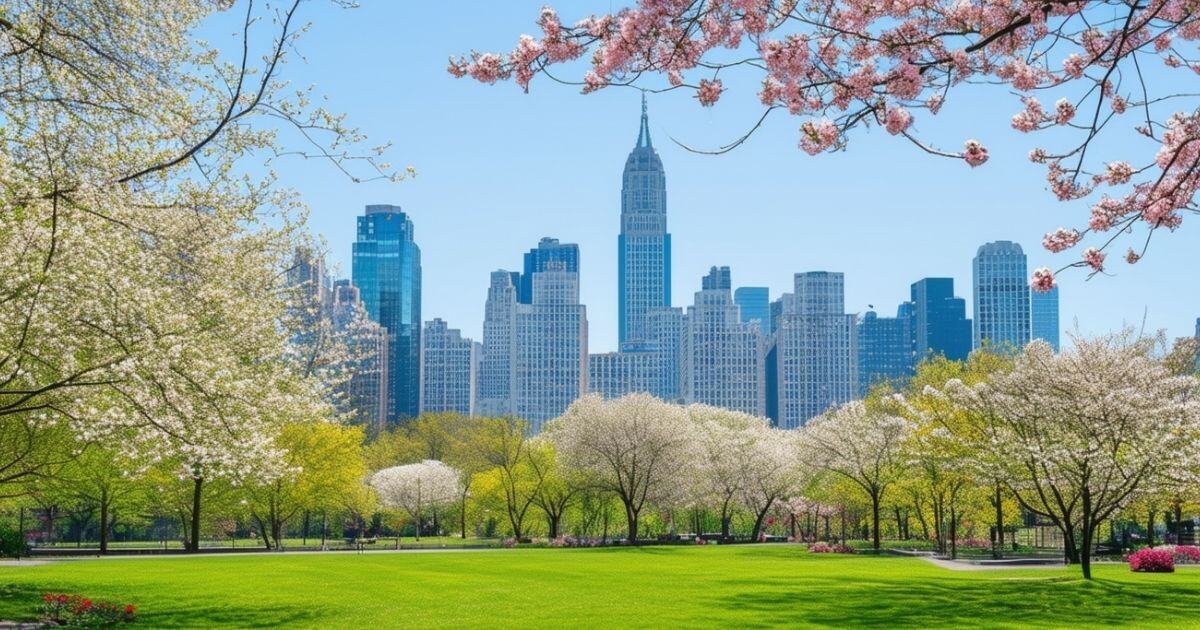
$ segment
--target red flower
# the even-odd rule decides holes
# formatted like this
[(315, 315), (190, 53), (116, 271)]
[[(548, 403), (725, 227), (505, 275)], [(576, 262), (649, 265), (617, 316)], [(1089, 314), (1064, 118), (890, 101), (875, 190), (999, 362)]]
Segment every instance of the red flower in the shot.
[(135, 607), (131, 604), (127, 604), (129, 605), (126, 605), (124, 610), (126, 615), (131, 615), (134, 613)]

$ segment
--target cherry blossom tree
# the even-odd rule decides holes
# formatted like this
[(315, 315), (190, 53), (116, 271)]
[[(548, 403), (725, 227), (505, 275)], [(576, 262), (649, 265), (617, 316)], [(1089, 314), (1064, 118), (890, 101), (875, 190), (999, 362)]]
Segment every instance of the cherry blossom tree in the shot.
[(802, 430), (799, 439), (802, 461), (809, 462), (819, 470), (825, 471), (856, 486), (866, 494), (871, 504), (873, 545), (876, 550), (881, 546), (880, 523), (880, 509), (887, 490), (901, 478), (905, 469), (903, 446), (911, 431), (911, 424), (902, 418), (870, 407), (860, 401), (853, 401), (831, 410), (813, 420)]
[[(375, 489), (381, 504), (389, 508), (401, 510), (414, 522), (416, 539), (420, 539), (422, 520), (427, 511), (455, 504), (458, 495), (459, 473), (454, 469), (438, 460), (425, 460), (421, 462), (383, 469), (375, 473), (370, 479), (370, 485)], [(401, 539), (397, 536), (397, 549)]]
[(764, 520), (774, 506), (799, 489), (803, 479), (802, 468), (796, 459), (797, 443), (797, 433), (769, 427), (764, 423), (746, 429), (747, 438), (752, 446), (752, 455), (740, 472), (742, 480), (739, 491), (741, 503), (755, 516), (751, 539), (759, 540)]
[[(961, 149), (940, 148), (924, 138), (935, 117), (950, 99), (966, 94), (969, 85), (1000, 84), (1013, 92), (1012, 128), (1019, 133), (1042, 133), (1049, 144), (1032, 147), (1028, 159), (1045, 166), (1049, 191), (1062, 202), (1092, 198), (1091, 216), (1046, 234), (1044, 246), (1055, 253), (1089, 241), (1072, 265), (1096, 273), (1106, 269), (1106, 257), (1119, 240), (1132, 240), (1124, 259), (1133, 264), (1145, 254), (1151, 236), (1160, 229), (1176, 230), (1186, 214), (1198, 212), (1195, 197), (1200, 178), (1200, 100), (1182, 85), (1200, 68), (1194, 42), (1200, 38), (1200, 21), (1188, 0), (1153, 0), (1139, 4), (1112, 0), (1047, 1), (911, 0), (893, 3), (852, 0), (638, 0), (635, 6), (565, 24), (553, 7), (541, 10), (538, 36), (522, 35), (511, 53), (475, 52), (449, 60), (449, 73), (487, 83), (511, 79), (527, 90), (536, 75), (581, 86), (584, 94), (612, 86), (634, 86), (651, 91), (684, 90), (693, 92), (700, 107), (714, 107), (725, 93), (724, 79), (748, 75), (761, 81), (757, 96), (764, 110), (746, 133), (716, 151), (729, 151), (743, 142), (771, 115), (782, 111), (800, 118), (799, 148), (811, 154), (844, 149), (857, 129), (876, 125), (919, 150), (981, 167), (989, 158), (989, 150), (978, 140), (966, 139)], [(1037, 269), (1030, 280), (1038, 290), (1054, 287), (1054, 271)], [(590, 68), (580, 78), (569, 75), (577, 66), (569, 63), (589, 53)]]
[(1152, 354), (1154, 342), (1127, 332), (1092, 339), (1076, 338), (1071, 349), (1056, 354), (1046, 342), (1031, 342), (1017, 359), (1013, 371), (970, 386), (953, 379), (941, 390), (948, 400), (982, 420), (982, 433), (960, 434), (963, 439), (974, 442), (979, 463), (994, 470), (993, 477), (1004, 480), (1023, 508), (1052, 521), (1065, 537), (1067, 560), (1080, 563), (1084, 578), (1091, 578), (1090, 557), (1098, 526), (1143, 493), (1154, 489), (1168, 472), (1195, 471), (1197, 438), (1200, 425), (1200, 382), (1194, 377), (1175, 374)]
[(576, 400), (563, 415), (551, 422), (545, 433), (567, 466), (574, 467), (588, 475), (596, 485), (616, 495), (624, 507), (628, 526), (627, 542), (636, 544), (642, 510), (648, 505), (668, 505), (676, 501), (689, 484), (697, 455), (693, 445), (693, 428), (688, 421), (683, 407), (666, 403), (647, 394), (631, 394), (608, 402), (598, 395), (591, 394)]

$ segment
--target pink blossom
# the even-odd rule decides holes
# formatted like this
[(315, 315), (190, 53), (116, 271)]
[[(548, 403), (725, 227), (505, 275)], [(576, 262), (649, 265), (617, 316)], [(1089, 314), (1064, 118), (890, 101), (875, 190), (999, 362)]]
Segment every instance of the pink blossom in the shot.
[(1076, 108), (1068, 99), (1062, 98), (1057, 101), (1055, 105), (1056, 114), (1055, 121), (1057, 124), (1062, 125), (1069, 123), (1074, 117), (1076, 113)]
[(1106, 257), (1105, 253), (1094, 247), (1090, 247), (1084, 250), (1082, 257), (1083, 261), (1096, 272), (1103, 271), (1104, 261)]
[(1082, 239), (1082, 235), (1075, 229), (1066, 229), (1061, 227), (1053, 232), (1048, 233), (1044, 236), (1043, 243), (1044, 248), (1051, 252), (1056, 253), (1066, 250), (1074, 246)]
[(891, 135), (896, 135), (906, 131), (911, 124), (912, 120), (912, 116), (906, 109), (896, 106), (888, 107), (886, 114), (886, 129)]
[(701, 78), (698, 91), (696, 96), (702, 106), (708, 107), (716, 103), (720, 96), (723, 90), (721, 79), (717, 79), (710, 81)]
[(1056, 282), (1054, 274), (1049, 268), (1042, 267), (1035, 270), (1032, 275), (1030, 283), (1031, 288), (1037, 291), (1043, 292), (1049, 291), (1056, 286)]
[(965, 150), (961, 157), (972, 167), (980, 166), (988, 160), (988, 151), (981, 143), (976, 140), (972, 139), (965, 142)]
[(806, 122), (801, 128), (802, 135), (800, 143), (801, 148), (809, 154), (814, 155), (834, 145), (837, 140), (839, 132), (835, 123), (827, 118), (823, 118), (815, 123), (811, 121)]
[(1041, 148), (1035, 148), (1028, 153), (1028, 158), (1031, 162), (1038, 163), (1043, 163), (1047, 160), (1047, 155), (1045, 150)]
[(1117, 185), (1127, 183), (1132, 178), (1133, 172), (1133, 168), (1128, 162), (1120, 161), (1115, 161), (1107, 164), (1104, 180), (1113, 185)]
[(1129, 248), (1126, 254), (1125, 259), (1128, 264), (1134, 264), (1138, 262), (1142, 257), (1131, 248)]
[(1086, 59), (1078, 53), (1072, 53), (1065, 58), (1063, 62), (1064, 71), (1071, 77), (1077, 79), (1083, 76), (1085, 70), (1088, 64)]
[(1036, 130), (1041, 123), (1047, 118), (1045, 113), (1038, 99), (1031, 97), (1026, 97), (1022, 99), (1026, 108), (1012, 117), (1011, 125), (1015, 129), (1022, 132), (1030, 132)]
[(1097, 203), (1092, 208), (1091, 217), (1089, 223), (1090, 228), (1097, 231), (1106, 231), (1114, 225), (1119, 218), (1125, 214), (1125, 208), (1121, 201), (1105, 196)]

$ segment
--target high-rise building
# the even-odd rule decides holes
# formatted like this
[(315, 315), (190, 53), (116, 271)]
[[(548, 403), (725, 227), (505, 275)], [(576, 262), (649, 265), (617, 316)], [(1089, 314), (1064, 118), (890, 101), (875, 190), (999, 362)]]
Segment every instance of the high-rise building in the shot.
[(492, 272), (487, 297), (483, 327), (483, 346), (478, 374), (477, 395), (478, 414), (499, 417), (515, 413), (514, 397), (515, 393), (516, 327), (520, 274), (502, 270)]
[(640, 129), (635, 147), (629, 154), (623, 171), (620, 225), (618, 247), (619, 342), (624, 343), (646, 341), (646, 315), (652, 309), (671, 305), (671, 263), (670, 236), (667, 232), (667, 206), (665, 174), (661, 160), (651, 143), (645, 97), (643, 93)]
[(773, 342), (773, 365), (767, 367), (776, 371), (772, 381), (774, 389), (770, 396), (777, 406), (770, 415), (778, 427), (791, 429), (802, 427), (812, 418), (834, 406), (854, 399), (858, 388), (855, 315), (844, 313), (844, 281), (842, 272), (815, 271), (794, 274), (794, 294), (778, 321)]
[(665, 372), (664, 356), (655, 345), (639, 349), (626, 348), (618, 352), (593, 354), (588, 357), (588, 385), (589, 391), (600, 394), (607, 399), (617, 398), (631, 393), (648, 393), (661, 397), (662, 376)]
[(652, 392), (661, 399), (670, 402), (678, 402), (682, 400), (681, 387), (681, 360), (680, 355), (683, 350), (683, 342), (687, 329), (687, 319), (682, 308), (675, 307), (658, 307), (647, 312), (647, 328), (651, 343), (660, 356), (661, 371), (658, 375), (659, 382), (658, 389)]
[(758, 321), (761, 330), (765, 335), (772, 331), (769, 292), (768, 287), (740, 287), (734, 291), (734, 301), (739, 306), (743, 322)]
[(1057, 353), (1060, 347), (1059, 300), (1059, 287), (1055, 286), (1050, 291), (1030, 291), (1031, 299), (1031, 338), (1045, 340)]
[(569, 405), (587, 391), (588, 375), (587, 328), (586, 308), (579, 302), (579, 274), (567, 270), (566, 263), (553, 261), (546, 264), (545, 270), (534, 273), (532, 279), (532, 303), (518, 305), (516, 313), (516, 347), (514, 367), (514, 393), (515, 415), (529, 422), (531, 432), (538, 433), (545, 422), (563, 413)]
[(873, 385), (883, 382), (902, 384), (914, 373), (915, 359), (912, 325), (912, 304), (907, 302), (900, 305), (894, 318), (880, 317), (872, 310), (866, 312), (859, 320), (857, 326), (857, 346), (858, 396), (865, 396)]
[(384, 327), (388, 332), (387, 419), (392, 425), (401, 419), (417, 416), (419, 407), (420, 340), (421, 324), (421, 272), (420, 249), (414, 241), (413, 223), (398, 205), (367, 205), (364, 216), (357, 217), (357, 239), (352, 248), (352, 276), (370, 317)]
[(420, 412), (453, 412), (468, 416), (475, 416), (476, 385), (479, 345), (468, 338), (464, 338), (459, 330), (449, 328), (445, 321), (437, 318), (425, 323), (421, 341), (421, 357)]
[(579, 274), (579, 245), (571, 243), (560, 243), (558, 239), (546, 237), (540, 240), (537, 246), (524, 255), (523, 273), (518, 276), (518, 302), (524, 304), (532, 303), (533, 281), (534, 274), (546, 270), (551, 263), (560, 264), (566, 271)]
[(985, 244), (979, 248), (973, 263), (973, 294), (974, 300), (973, 347), (978, 348), (987, 345), (1001, 350), (1014, 351), (1022, 349), (1030, 340), (1030, 291), (1028, 280), (1026, 256), (1019, 244), (1008, 241), (998, 241)]
[(794, 307), (794, 303), (795, 297), (793, 293), (785, 292), (777, 299), (770, 302), (769, 307), (769, 329), (763, 332), (773, 334), (778, 330), (780, 320), (785, 312), (791, 311)]
[(954, 278), (924, 278), (911, 285), (912, 325), (916, 358), (918, 362), (932, 355), (940, 355), (951, 360), (966, 360), (972, 348), (972, 320), (966, 317), (966, 301), (954, 295)]
[(686, 403), (703, 403), (760, 416), (765, 415), (765, 397), (764, 346), (758, 325), (741, 322), (739, 310), (731, 295), (728, 267), (713, 267), (702, 281), (702, 290), (695, 294), (694, 304), (688, 307), (680, 361), (682, 380), (681, 396)]
[(348, 357), (345, 366), (351, 374), (348, 380), (338, 384), (335, 396), (339, 412), (350, 415), (352, 422), (365, 425), (371, 435), (377, 435), (386, 427), (388, 351), (387, 330), (369, 318), (358, 289), (347, 278), (334, 282), (332, 297), (331, 317), (335, 333), (345, 340)]

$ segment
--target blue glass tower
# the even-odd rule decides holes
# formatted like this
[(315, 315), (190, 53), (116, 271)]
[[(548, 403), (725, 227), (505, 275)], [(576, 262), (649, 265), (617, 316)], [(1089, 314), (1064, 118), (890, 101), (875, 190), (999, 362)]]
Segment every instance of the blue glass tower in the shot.
[(973, 263), (974, 320), (972, 341), (975, 348), (981, 347), (985, 344), (1010, 351), (1021, 350), (1030, 340), (1030, 291), (1028, 280), (1026, 256), (1019, 244), (1008, 241), (999, 241), (985, 244), (979, 248)]
[(621, 228), (618, 244), (619, 339), (621, 343), (644, 341), (648, 338), (646, 318), (650, 310), (671, 305), (670, 266), (670, 236), (667, 231), (665, 174), (661, 160), (651, 144), (645, 98), (643, 93), (640, 130), (635, 148), (630, 152), (624, 168), (621, 204)]
[(912, 329), (912, 303), (904, 303), (899, 306), (896, 318), (880, 317), (872, 310), (867, 311), (858, 322), (857, 334), (858, 387), (860, 396), (865, 396), (872, 385), (882, 382), (902, 383), (912, 376), (915, 365), (915, 356)]
[(560, 243), (558, 239), (546, 237), (540, 240), (538, 246), (532, 249), (524, 255), (524, 272), (520, 276), (520, 281), (518, 285), (518, 302), (524, 304), (531, 304), (533, 300), (533, 280), (534, 274), (546, 271), (550, 263), (562, 264), (562, 269), (570, 273), (579, 273), (579, 249), (578, 244)]
[(771, 330), (771, 319), (769, 293), (768, 287), (740, 287), (734, 291), (734, 300), (741, 310), (741, 318), (743, 322), (758, 321), (763, 334), (769, 334)]
[(952, 278), (924, 278), (911, 285), (912, 327), (915, 354), (918, 362), (931, 355), (940, 355), (951, 360), (965, 360), (972, 349), (972, 321), (966, 317), (966, 301), (954, 295), (954, 282)]
[(1059, 300), (1059, 288), (1056, 286), (1048, 292), (1031, 291), (1031, 333), (1033, 338), (1044, 340), (1058, 353), (1060, 346)]
[(398, 205), (367, 205), (364, 216), (357, 217), (357, 239), (352, 248), (352, 281), (360, 290), (362, 300), (370, 317), (386, 329), (388, 335), (387, 350), (388, 361), (386, 418), (390, 425), (401, 419), (415, 417), (419, 410), (421, 307), (421, 274), (420, 251), (413, 238), (413, 223)]

